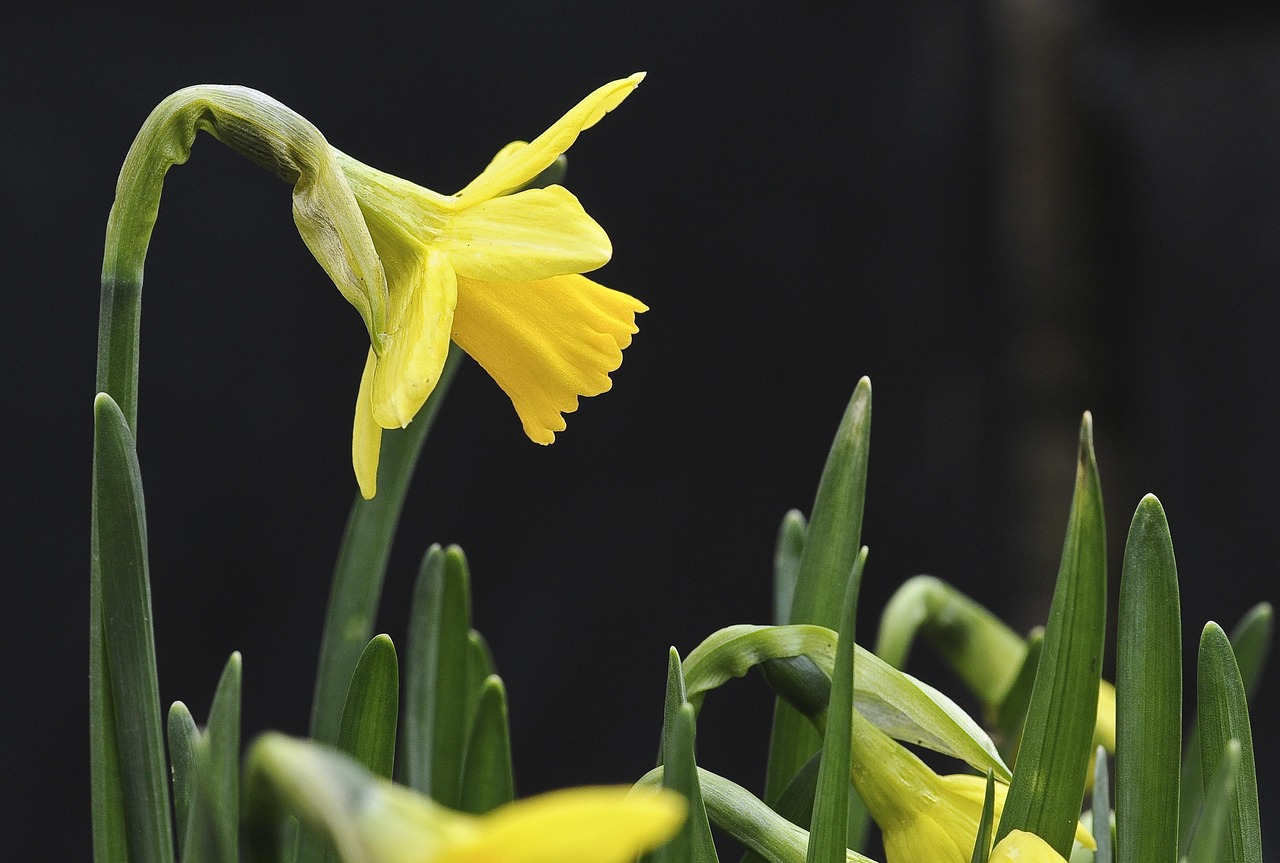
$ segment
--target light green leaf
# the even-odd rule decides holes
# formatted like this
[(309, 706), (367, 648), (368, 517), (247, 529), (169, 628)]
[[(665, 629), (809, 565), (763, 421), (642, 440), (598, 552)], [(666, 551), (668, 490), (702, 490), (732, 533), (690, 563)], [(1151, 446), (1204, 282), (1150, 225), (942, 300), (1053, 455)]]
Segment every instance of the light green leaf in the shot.
[(774, 621), (779, 625), (788, 623), (806, 537), (807, 523), (802, 513), (794, 509), (787, 512), (781, 523), (775, 547), (774, 566)]
[(165, 760), (151, 611), (144, 501), (133, 433), (115, 400), (100, 392), (94, 402), (94, 458), (93, 463), (91, 592), (101, 597), (100, 616), (91, 621), (91, 716), (101, 722), (109, 710), (113, 718), (93, 728), (91, 742), (95, 820), (95, 855), (104, 860), (128, 859), (129, 863), (171, 863), (174, 856), (170, 819), (169, 776)]
[[(1011, 774), (988, 735), (969, 715), (940, 691), (892, 667), (864, 648), (855, 645), (855, 663), (858, 671), (854, 684), (854, 706), (870, 721), (895, 738), (959, 758), (979, 770), (992, 769), (998, 779), (1007, 780)], [(805, 656), (829, 678), (833, 668), (837, 635), (832, 630), (810, 625), (776, 627), (737, 625), (715, 632), (685, 658), (684, 673), (689, 701), (697, 707), (708, 692), (766, 661)], [(826, 705), (826, 696), (813, 693), (813, 703)], [(812, 720), (825, 726), (825, 716), (814, 715)], [(787, 666), (774, 666), (774, 672)]]
[[(698, 779), (710, 821), (750, 850), (771, 863), (804, 863), (809, 835), (807, 831), (784, 818), (748, 791), (730, 780), (698, 767)], [(659, 767), (650, 771), (636, 783), (637, 787), (656, 787), (662, 784), (664, 768)], [(845, 863), (877, 863), (862, 854), (849, 850), (845, 856)]]
[[(871, 384), (865, 376), (857, 385), (835, 437), (818, 488), (805, 540), (788, 619), (791, 624), (817, 624), (833, 630), (838, 629), (846, 582), (860, 548), (860, 538), (866, 483), (871, 411)], [(780, 700), (775, 707), (766, 782), (765, 800), (775, 802), (792, 778), (819, 747), (820, 739), (804, 717)]]
[[(1093, 834), (1096, 844), (1094, 863), (1112, 863), (1113, 858), (1112, 847), (1110, 784), (1106, 749), (1102, 746), (1098, 746), (1095, 753), (1094, 764), (1094, 778), (1091, 805), (1093, 816)], [(1171, 856), (1162, 860), (1166, 862), (1175, 859)]]
[[(1229, 741), (1236, 740), (1240, 748), (1240, 763), (1230, 795), (1227, 827), (1230, 853), (1222, 858), (1230, 863), (1262, 863), (1259, 805), (1252, 739), (1244, 686), (1231, 645), (1225, 633), (1216, 623), (1209, 622), (1203, 630), (1199, 649), (1198, 678), (1199, 739), (1206, 795), (1210, 790)], [(1207, 800), (1206, 807), (1213, 803)]]
[(1063, 555), (1017, 760), (997, 834), (997, 842), (1016, 828), (1037, 834), (1065, 858), (1070, 852), (1082, 801), (1096, 723), (1096, 709), (1104, 644), (1107, 587), (1105, 525), (1099, 479), (1093, 448), (1091, 419), (1087, 412), (1081, 425), (1075, 486)]
[(1234, 810), (1235, 786), (1241, 768), (1242, 752), (1239, 741), (1233, 739), (1228, 741), (1217, 763), (1217, 769), (1203, 798), (1206, 802), (1200, 818), (1191, 834), (1186, 863), (1219, 863), (1231, 857), (1230, 813)]
[(515, 796), (507, 703), (504, 685), (498, 675), (490, 675), (482, 686), (476, 699), (476, 707), (467, 743), (461, 792), (461, 811), (483, 814), (513, 800)]
[[(1117, 631), (1117, 722), (1116, 769), (1117, 859), (1120, 863), (1167, 863), (1178, 857), (1178, 807), (1182, 720), (1181, 623), (1177, 569), (1167, 521), (1158, 499), (1148, 494), (1137, 507), (1129, 532), (1121, 577)], [(1102, 860), (1100, 839), (1098, 863), (1111, 863)]]
[(1024, 662), (1027, 651), (1026, 640), (987, 609), (942, 580), (922, 575), (909, 579), (894, 593), (882, 612), (874, 653), (896, 668), (904, 668), (916, 634), (922, 632), (938, 653), (978, 697), (989, 712), (996, 710), (1006, 697)]

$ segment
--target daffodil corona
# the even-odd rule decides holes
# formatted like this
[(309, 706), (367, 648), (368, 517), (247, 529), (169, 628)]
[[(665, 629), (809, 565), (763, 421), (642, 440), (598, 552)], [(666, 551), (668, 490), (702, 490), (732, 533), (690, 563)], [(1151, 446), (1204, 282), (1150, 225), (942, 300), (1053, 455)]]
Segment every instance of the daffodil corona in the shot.
[(530, 439), (548, 445), (565, 426), (562, 414), (576, 410), (578, 398), (608, 391), (610, 378), (637, 328), (634, 317), (647, 307), (629, 295), (602, 286), (580, 274), (601, 267), (612, 256), (609, 238), (573, 195), (560, 186), (522, 189), (569, 148), (580, 132), (595, 124), (636, 88), (643, 73), (599, 87), (531, 143), (517, 142), (504, 147), (478, 177), (453, 196), (436, 193), (337, 153), (338, 162), (357, 200), (385, 272), (388, 295), (385, 333), (374, 334), (357, 398), (352, 457), (363, 496), (374, 497), (382, 430), (406, 426), (438, 383), (451, 339), (478, 362), (508, 394)]

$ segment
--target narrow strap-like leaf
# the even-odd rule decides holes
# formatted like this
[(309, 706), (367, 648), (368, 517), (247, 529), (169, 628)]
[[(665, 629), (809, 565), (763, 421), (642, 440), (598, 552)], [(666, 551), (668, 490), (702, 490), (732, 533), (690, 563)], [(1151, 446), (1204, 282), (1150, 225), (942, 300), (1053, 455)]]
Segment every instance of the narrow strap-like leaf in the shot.
[(775, 545), (774, 568), (774, 622), (779, 625), (788, 623), (806, 537), (807, 523), (802, 513), (797, 510), (790, 510), (783, 518)]
[[(100, 842), (95, 838), (95, 853), (120, 854), (123, 838), (129, 863), (171, 863), (174, 857), (170, 818), (169, 776), (165, 759), (152, 623), (144, 501), (133, 435), (121, 410), (111, 396), (100, 392), (93, 403), (95, 421), (92, 510), (92, 590), (101, 594), (100, 619), (91, 622), (91, 660), (97, 667), (91, 670), (91, 716), (100, 719), (109, 708), (114, 720), (93, 730), (94, 808), (104, 810), (94, 823), (109, 832)], [(124, 837), (115, 834), (119, 821), (117, 797), (123, 804)]]
[(843, 863), (848, 845), (849, 800), (853, 702), (855, 671), (855, 628), (858, 597), (868, 549), (863, 547), (855, 562), (845, 591), (844, 606), (831, 682), (830, 697), (819, 772), (817, 780), (806, 863)]
[[(698, 778), (708, 816), (713, 824), (769, 863), (804, 863), (808, 838), (807, 831), (784, 818), (750, 792), (730, 780), (702, 768), (698, 768)], [(654, 787), (662, 784), (665, 767), (658, 767), (650, 771), (635, 784), (640, 787)], [(845, 855), (845, 863), (877, 863), (872, 859), (850, 849)]]
[(196, 750), (201, 734), (188, 708), (180, 701), (172, 703), (168, 716), (167, 730), (172, 774), (173, 798), (178, 847), (184, 847), (186, 824), (195, 789), (195, 767)]
[(195, 782), (185, 825), (182, 858), (183, 863), (236, 863), (239, 859), (240, 726), (241, 710), (242, 666), (240, 654), (234, 652), (227, 662), (215, 693), (206, 730), (194, 744)]
[(987, 609), (949, 584), (933, 576), (919, 575), (902, 584), (886, 604), (882, 613), (874, 653), (896, 668), (904, 668), (917, 633), (922, 633), (989, 711), (993, 712), (1006, 697), (1022, 666), (1027, 652), (1026, 640)]
[(997, 710), (994, 724), (1002, 744), (1002, 753), (1012, 762), (1024, 726), (1043, 646), (1043, 629), (1037, 629), (1027, 637), (1027, 653), (1019, 670)]
[[(1230, 637), (1247, 698), (1251, 703), (1260, 684), (1272, 638), (1274, 623), (1274, 612), (1270, 603), (1262, 602), (1251, 608), (1232, 629)], [(1184, 854), (1188, 853), (1191, 836), (1203, 802), (1203, 778), (1199, 743), (1198, 722), (1194, 718), (1185, 737), (1187, 744), (1184, 748), (1181, 776), (1181, 794), (1179, 810), (1179, 847)]]
[(1092, 749), (1105, 631), (1106, 595), (1106, 542), (1101, 492), (1093, 446), (1091, 419), (1087, 413), (1081, 426), (1075, 486), (1063, 554), (1022, 739), (997, 834), (997, 841), (1016, 828), (1036, 834), (1064, 857), (1070, 854)]
[(461, 350), (451, 344), (438, 384), (411, 424), (402, 430), (384, 430), (377, 479), (378, 494), (369, 501), (357, 494), (347, 524), (334, 572), (322, 638), (310, 727), (313, 740), (335, 745), (351, 677), (360, 656), (371, 637), (389, 557), (402, 507), (422, 445), (433, 423), (461, 360)]
[(1203, 798), (1205, 802), (1201, 815), (1190, 835), (1189, 848), (1184, 860), (1188, 863), (1220, 863), (1231, 858), (1230, 815), (1234, 807), (1235, 785), (1240, 770), (1242, 753), (1240, 743), (1234, 739), (1228, 741), (1218, 762), (1217, 770)]
[[(753, 667), (765, 663), (767, 679), (793, 706), (809, 714), (815, 726), (824, 727), (837, 636), (832, 630), (810, 625), (779, 627), (736, 625), (717, 631), (703, 641), (685, 660), (684, 669), (689, 701), (698, 707), (708, 692), (733, 678), (743, 676)], [(854, 684), (854, 705), (866, 718), (889, 735), (962, 759), (979, 770), (993, 769), (998, 778), (1007, 780), (1011, 773), (999, 755), (992, 740), (972, 718), (940, 691), (888, 665), (870, 652), (854, 644), (858, 674)]]
[(662, 738), (663, 786), (679, 793), (686, 799), (689, 807), (688, 816), (680, 831), (665, 845), (650, 854), (650, 863), (716, 863), (717, 857), (701, 792), (695, 752), (695, 711), (685, 699), (685, 690), (679, 653), (672, 647), (669, 652), (669, 657)]
[(349, 754), (374, 774), (389, 779), (393, 775), (399, 702), (399, 677), (397, 656), (391, 637), (381, 634), (371, 640), (360, 658), (352, 678), (340, 728), (337, 748)]
[(433, 545), (422, 561), (411, 604), (406, 659), (405, 707), (401, 754), (402, 782), (451, 808), (458, 808), (467, 735), (471, 718), (472, 700), (466, 668), (471, 653), (469, 572), (462, 551), (454, 545), (446, 551)]
[[(789, 623), (819, 624), (833, 630), (838, 629), (847, 579), (859, 551), (867, 473), (871, 411), (871, 384), (865, 377), (857, 385), (837, 431), (818, 488), (806, 536), (789, 613)], [(766, 783), (765, 801), (775, 802), (795, 774), (820, 747), (820, 738), (802, 715), (780, 700), (775, 706)]]
[(490, 674), (480, 691), (466, 747), (461, 794), (461, 811), (483, 814), (512, 801), (515, 796), (507, 702), (504, 685), (498, 676)]
[(1229, 855), (1224, 855), (1224, 863), (1262, 863), (1259, 806), (1252, 737), (1244, 686), (1231, 645), (1225, 633), (1216, 623), (1209, 622), (1202, 632), (1198, 662), (1199, 741), (1206, 794), (1210, 789), (1230, 740), (1239, 741), (1240, 760), (1228, 810)]
[[(1181, 633), (1180, 602), (1175, 559), (1166, 517), (1157, 498), (1148, 494), (1135, 511), (1126, 545), (1120, 588), (1117, 628), (1116, 859), (1121, 863), (1170, 863), (1178, 858), (1178, 810), (1182, 720)], [(1099, 862), (1103, 842), (1099, 837)]]
[(987, 863), (990, 854), (994, 824), (994, 774), (989, 769), (987, 773), (983, 807), (981, 813), (973, 851), (971, 857), (971, 863)]
[[(1113, 863), (1111, 819), (1110, 782), (1106, 749), (1102, 746), (1097, 746), (1094, 759), (1094, 779), (1091, 801), (1093, 834), (1096, 844), (1094, 863)], [(1158, 858), (1167, 863), (1171, 863), (1175, 858), (1174, 857)]]

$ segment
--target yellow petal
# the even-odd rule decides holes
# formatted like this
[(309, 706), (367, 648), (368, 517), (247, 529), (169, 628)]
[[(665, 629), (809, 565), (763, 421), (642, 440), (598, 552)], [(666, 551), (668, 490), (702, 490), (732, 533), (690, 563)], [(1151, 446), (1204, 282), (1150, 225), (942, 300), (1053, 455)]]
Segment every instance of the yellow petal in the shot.
[(643, 79), (645, 73), (637, 73), (625, 79), (615, 81), (600, 87), (581, 101), (547, 130), (524, 147), (507, 146), (482, 173), (456, 195), (464, 200), (483, 200), (501, 195), (523, 185), (554, 162), (556, 158), (570, 147), (580, 132), (596, 124), (601, 118), (624, 100)]
[(624, 349), (637, 329), (634, 316), (648, 308), (633, 297), (604, 287), (580, 275), (565, 275), (533, 282), (479, 281), (459, 277), (453, 339), (493, 377), (513, 401), (527, 435), (536, 443), (549, 444), (566, 425), (560, 414), (575, 411), (579, 396), (594, 396), (611, 388), (609, 373), (620, 366)]
[(474, 838), (447, 849), (435, 859), (437, 863), (624, 863), (668, 840), (685, 820), (685, 802), (671, 791), (657, 794), (631, 794), (627, 788), (578, 788), (541, 795), (504, 806), (481, 818)]
[(456, 276), (445, 254), (432, 250), (423, 256), (419, 267), (409, 276), (407, 284), (396, 289), (407, 291), (404, 308), (398, 323), (398, 329), (388, 335), (374, 372), (371, 398), (373, 419), (384, 428), (400, 428), (408, 425), (437, 384), (447, 355), (450, 329), (457, 299)]
[(360, 385), (356, 404), (352, 447), (353, 465), (363, 499), (372, 499), (376, 493), (377, 468), (379, 463), (382, 428), (374, 421), (371, 405), (371, 392), (377, 358), (371, 347), (368, 354)]
[(1065, 859), (1037, 835), (1025, 831), (1013, 830), (993, 849), (988, 863), (1066, 863)]
[[(967, 774), (954, 774), (939, 777), (939, 782), (950, 794), (967, 801), (974, 807), (975, 818), (980, 813), (985, 800), (986, 781), (984, 777)], [(997, 781), (994, 786), (994, 815), (997, 824), (1002, 814), (1008, 791), (1008, 786)], [(1077, 822), (1075, 840), (1088, 849), (1096, 848), (1092, 835), (1081, 823)]]
[(432, 246), (448, 253), (450, 263), (458, 274), (473, 279), (528, 281), (593, 270), (608, 262), (613, 250), (604, 229), (587, 214), (575, 196), (559, 185), (543, 189), (533, 189), (480, 202), (457, 213), (449, 222), (448, 229)]

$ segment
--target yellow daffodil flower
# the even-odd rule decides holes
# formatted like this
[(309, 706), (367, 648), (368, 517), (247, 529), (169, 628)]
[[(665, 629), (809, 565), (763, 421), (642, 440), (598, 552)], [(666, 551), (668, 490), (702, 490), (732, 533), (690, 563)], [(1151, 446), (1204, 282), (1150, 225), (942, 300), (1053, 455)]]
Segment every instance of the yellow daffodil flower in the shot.
[(363, 497), (374, 497), (382, 430), (407, 426), (438, 383), (451, 338), (484, 368), (510, 397), (530, 440), (548, 445), (565, 426), (562, 414), (576, 410), (578, 398), (606, 392), (636, 329), (635, 316), (648, 307), (631, 296), (604, 287), (580, 275), (604, 265), (612, 256), (609, 238), (573, 195), (559, 185), (521, 190), (569, 148), (580, 132), (594, 125), (633, 91), (644, 76), (638, 73), (595, 90), (531, 143), (515, 142), (502, 149), (480, 175), (455, 195), (439, 194), (336, 153), (339, 164), (361, 210), (385, 272), (387, 288), (386, 332), (373, 336), (358, 396), (353, 436), (353, 462)]
[[(444, 808), (423, 795), (376, 776), (345, 755), (314, 743), (273, 733), (261, 736), (251, 748), (246, 763), (246, 787), (257, 805), (245, 809), (253, 813), (270, 812), (292, 815), (328, 838), (344, 863), (626, 863), (669, 840), (685, 821), (686, 804), (678, 794), (661, 788), (637, 792), (627, 787), (585, 787), (553, 792), (510, 803), (481, 816), (471, 815)], [(274, 825), (256, 825), (264, 835), (275, 836)]]
[[(986, 779), (972, 775), (938, 775), (913, 754), (855, 711), (851, 774), (853, 782), (869, 813), (881, 829), (887, 863), (967, 863), (971, 858), (985, 797)], [(995, 786), (994, 815), (998, 824), (1009, 786), (997, 782)], [(1087, 847), (1094, 848), (1093, 839), (1083, 827), (1077, 825), (1076, 840)]]
[(987, 863), (1066, 863), (1065, 859), (1059, 854), (1040, 837), (1032, 833), (1018, 830), (1014, 830), (995, 846)]

